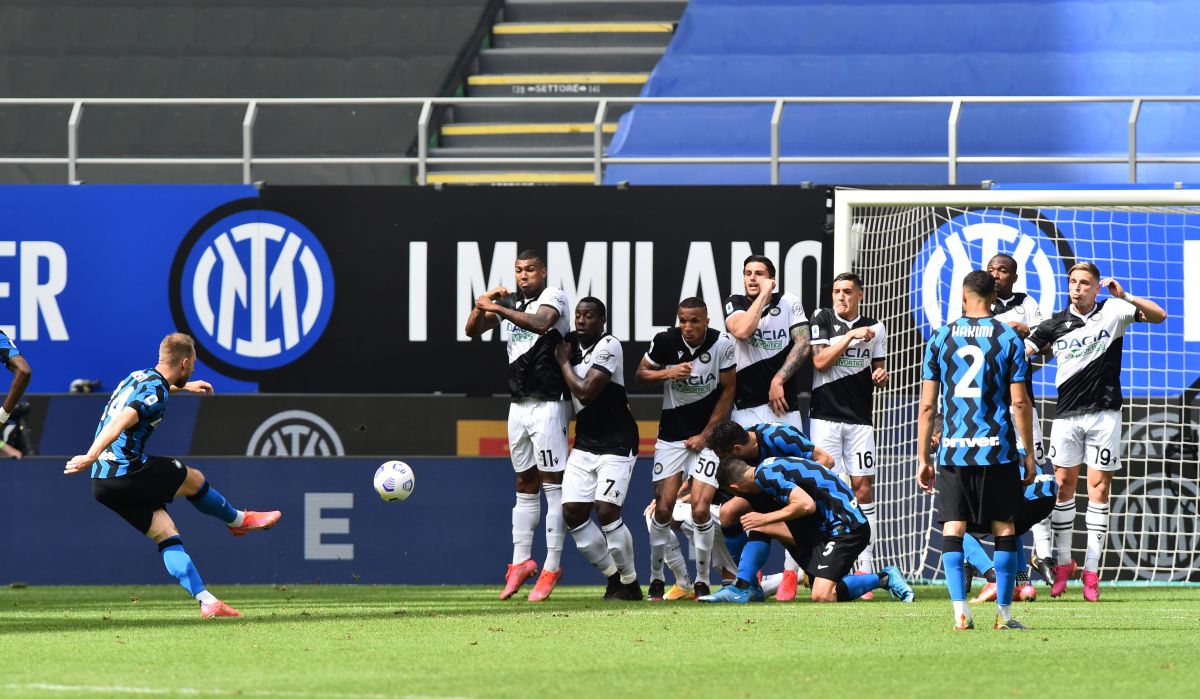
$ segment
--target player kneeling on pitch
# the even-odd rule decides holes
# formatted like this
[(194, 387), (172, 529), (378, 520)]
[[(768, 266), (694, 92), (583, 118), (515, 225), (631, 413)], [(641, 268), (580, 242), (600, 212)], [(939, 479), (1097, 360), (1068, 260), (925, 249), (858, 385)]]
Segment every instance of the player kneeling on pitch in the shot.
[[(741, 518), (746, 531), (757, 531), (781, 542), (812, 579), (811, 599), (816, 602), (838, 602), (851, 601), (876, 588), (887, 588), (894, 599), (910, 603), (915, 596), (898, 568), (891, 565), (879, 573), (849, 575), (859, 555), (870, 540), (870, 527), (850, 488), (834, 473), (815, 461), (798, 457), (767, 458), (754, 467), (737, 457), (729, 456), (722, 459), (717, 474), (720, 487), (738, 495), (768, 495), (780, 508), (763, 512), (759, 505)], [(750, 581), (739, 579), (734, 585), (699, 600), (707, 602), (748, 602)], [(753, 504), (759, 498), (748, 498)]]

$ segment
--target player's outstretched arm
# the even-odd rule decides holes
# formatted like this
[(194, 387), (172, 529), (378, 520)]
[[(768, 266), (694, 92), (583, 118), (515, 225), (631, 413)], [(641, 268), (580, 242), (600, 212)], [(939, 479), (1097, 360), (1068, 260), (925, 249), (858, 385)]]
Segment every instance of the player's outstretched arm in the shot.
[(604, 370), (594, 367), (590, 368), (586, 375), (581, 378), (575, 373), (569, 358), (570, 348), (567, 342), (560, 342), (555, 349), (555, 357), (568, 388), (575, 397), (584, 405), (590, 404), (611, 380), (611, 375)]
[(814, 445), (812, 451), (811, 459), (819, 463), (829, 469), (832, 469), (836, 466), (834, 460), (829, 453)]
[(7, 395), (0, 410), (0, 425), (6, 423), (8, 418), (25, 391), (31, 378), (31, 369), (26, 359), (21, 355), (14, 355), (7, 361), (7, 367), (14, 375)]
[(1112, 278), (1107, 278), (1101, 281), (1101, 285), (1106, 288), (1112, 296), (1125, 300), (1136, 308), (1140, 313), (1140, 320), (1156, 324), (1163, 322), (1167, 317), (1167, 312), (1158, 304), (1152, 300), (1136, 296), (1125, 291), (1120, 283)]
[(811, 515), (816, 512), (816, 504), (810, 495), (800, 487), (795, 487), (789, 492), (788, 503), (778, 510), (768, 513), (749, 512), (740, 519), (744, 529), (750, 530)]
[(702, 432), (689, 438), (685, 442), (685, 447), (698, 452), (707, 448), (709, 438), (716, 426), (727, 419), (731, 412), (736, 390), (736, 371), (734, 367), (730, 367), (720, 372), (720, 380), (721, 393)]
[(726, 320), (726, 330), (737, 340), (746, 341), (751, 337), (757, 328), (766, 304), (771, 300), (775, 285), (775, 279), (765, 278), (760, 283), (760, 291), (748, 309), (744, 312), (730, 314)]
[[(1011, 405), (1018, 433), (1023, 445), (1033, 445), (1032, 412), (1032, 402), (1029, 396), (1024, 380), (1010, 383), (1010, 395)], [(1024, 485), (1032, 484), (1036, 475), (1036, 469), (1033, 462), (1032, 451), (1026, 454), (1023, 464), (1024, 468), (1022, 480)]]
[(768, 397), (772, 410), (779, 415), (786, 413), (790, 408), (787, 404), (783, 385), (793, 377), (811, 356), (810, 329), (807, 324), (798, 324), (792, 328), (791, 333), (793, 346), (780, 369), (772, 379)]
[(187, 382), (183, 387), (170, 386), (169, 390), (171, 394), (180, 393), (186, 393), (202, 395), (212, 395), (214, 391), (212, 386), (209, 382), (201, 380)]
[(935, 474), (931, 454), (931, 440), (938, 386), (938, 381), (923, 380), (921, 396), (919, 405), (917, 445), (918, 461), (918, 468), (917, 477), (918, 485), (924, 492), (932, 494), (934, 488)]
[(131, 407), (126, 407), (112, 419), (96, 437), (87, 453), (83, 455), (77, 455), (68, 461), (64, 469), (64, 474), (70, 475), (84, 470), (97, 460), (104, 451), (108, 449), (123, 431), (137, 424), (140, 418), (137, 410)]

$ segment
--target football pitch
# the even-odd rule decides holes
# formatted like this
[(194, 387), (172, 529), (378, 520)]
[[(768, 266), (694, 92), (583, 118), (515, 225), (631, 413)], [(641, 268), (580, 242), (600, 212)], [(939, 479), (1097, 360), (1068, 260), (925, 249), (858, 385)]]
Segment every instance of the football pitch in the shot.
[(173, 697), (216, 696), (369, 699), (388, 697), (627, 697), (1048, 696), (1195, 696), (1200, 682), (1200, 588), (1106, 587), (1100, 604), (1083, 603), (1077, 585), (1053, 602), (1042, 586), (1038, 602), (1018, 604), (1018, 618), (1032, 628), (1024, 633), (991, 631), (994, 604), (976, 606), (977, 631), (954, 633), (943, 587), (917, 587), (918, 601), (906, 606), (877, 593), (876, 601), (831, 605), (811, 604), (700, 605), (693, 602), (617, 603), (599, 601), (600, 587), (561, 587), (547, 603), (498, 602), (496, 589), (475, 587), (327, 586), (224, 586), (213, 590), (246, 615), (241, 619), (200, 620), (197, 608), (179, 588), (166, 586), (39, 587), (0, 589), (0, 697)]

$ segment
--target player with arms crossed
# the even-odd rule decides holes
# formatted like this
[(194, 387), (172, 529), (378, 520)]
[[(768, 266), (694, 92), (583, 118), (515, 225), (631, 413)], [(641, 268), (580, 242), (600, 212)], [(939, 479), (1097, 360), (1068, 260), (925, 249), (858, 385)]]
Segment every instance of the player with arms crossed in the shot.
[[(620, 516), (636, 459), (639, 440), (637, 425), (630, 411), (624, 383), (623, 351), (620, 341), (605, 332), (606, 308), (598, 298), (586, 297), (578, 302), (575, 312), (575, 330), (556, 348), (555, 357), (573, 399), (576, 415), (575, 441), (566, 464), (563, 480), (563, 517), (580, 551), (609, 580), (604, 600), (642, 600), (642, 592), (637, 582), (632, 537)], [(601, 525), (597, 527), (590, 517), (593, 506)], [(540, 601), (546, 597), (530, 594), (530, 601)]]
[(648, 596), (651, 601), (661, 601), (665, 593), (663, 564), (668, 546), (675, 535), (671, 528), (677, 494), (686, 475), (693, 479), (690, 493), (696, 560), (696, 578), (693, 588), (697, 597), (709, 594), (709, 571), (715, 536), (711, 507), (717, 489), (716, 480), (717, 457), (706, 445), (715, 425), (728, 417), (735, 396), (736, 370), (733, 340), (726, 334), (710, 327), (707, 306), (701, 299), (692, 297), (682, 300), (677, 308), (678, 326), (658, 334), (640, 363), (636, 375), (639, 383), (646, 386), (663, 384), (663, 406), (655, 451), (653, 472), (655, 511), (649, 521), (651, 556), (651, 579)]
[[(770, 259), (761, 255), (751, 255), (743, 261), (744, 295), (731, 294), (726, 304), (726, 329), (736, 340), (737, 374), (738, 388), (732, 419), (743, 426), (769, 422), (782, 422), (803, 429), (803, 422), (798, 409), (800, 386), (798, 372), (811, 355), (809, 328), (801, 300), (791, 293), (776, 293), (776, 269)], [(782, 583), (775, 598), (780, 601), (794, 600), (796, 587)], [(799, 567), (789, 554), (785, 561), (785, 570), (791, 573), (787, 580), (797, 579)]]
[(565, 533), (562, 518), (562, 481), (567, 455), (567, 431), (570, 418), (570, 401), (565, 399), (566, 385), (553, 353), (569, 330), (567, 296), (559, 289), (547, 287), (547, 268), (542, 253), (525, 249), (515, 260), (518, 293), (498, 287), (479, 297), (466, 322), (465, 334), (473, 338), (502, 325), (508, 335), (508, 382), (511, 398), (508, 420), (508, 435), (511, 457), (516, 476), (516, 501), (512, 513), (513, 554), (500, 600), (509, 599), (538, 568), (532, 557), (533, 534), (541, 515), (540, 490), (545, 492), (547, 503), (546, 523), (547, 555), (542, 572), (529, 598), (547, 598), (560, 576), (560, 562)]
[[(943, 528), (943, 565), (953, 605), (956, 631), (975, 628), (965, 598), (963, 540), (968, 524), (989, 524), (996, 543), (997, 617), (993, 628), (1000, 630), (1025, 628), (1012, 617), (1011, 605), (1016, 573), (1020, 562), (1013, 520), (1021, 498), (1021, 483), (1032, 483), (1035, 470), (1031, 453), (1025, 455), (1022, 477), (1017, 440), (1019, 434), (1023, 444), (1032, 444), (1031, 410), (1025, 384), (1028, 367), (1020, 337), (1011, 327), (993, 318), (990, 310), (995, 296), (995, 282), (988, 273), (977, 269), (963, 279), (963, 316), (936, 331), (927, 344), (923, 363), (918, 425), (919, 487), (930, 494), (938, 483), (938, 509)], [(939, 467), (936, 474), (931, 456), (931, 437), (939, 400), (944, 424), (936, 459)]]
[[(1064, 591), (1071, 572), (1071, 541), (1076, 513), (1075, 499), (1080, 467), (1087, 463), (1088, 508), (1085, 517), (1088, 537), (1083, 577), (1083, 597), (1092, 603), (1099, 600), (1098, 570), (1105, 548), (1109, 515), (1109, 499), (1112, 476), (1120, 467), (1120, 449), (1122, 392), (1120, 380), (1123, 334), (1134, 321), (1161, 323), (1168, 317), (1164, 309), (1153, 301), (1128, 294), (1114, 278), (1101, 279), (1098, 268), (1091, 262), (1080, 262), (1068, 270), (1069, 306), (1036, 327), (1025, 341), (1029, 354), (1051, 351), (1057, 361), (1056, 384), (1058, 393), (1055, 418), (1052, 426), (1050, 455), (1058, 484), (1057, 504), (1051, 516), (1056, 564), (1051, 595), (1058, 598)], [(1100, 287), (1107, 289), (1112, 298), (1096, 301)]]
[(146, 443), (164, 416), (168, 397), (175, 392), (210, 394), (213, 388), (206, 381), (189, 381), (195, 368), (196, 355), (192, 338), (179, 332), (166, 336), (159, 347), (159, 363), (152, 369), (134, 371), (120, 383), (103, 410), (94, 441), (86, 454), (73, 457), (65, 466), (64, 474), (76, 474), (90, 467), (94, 497), (156, 543), (168, 571), (199, 603), (202, 618), (242, 615), (208, 592), (165, 507), (176, 497), (185, 496), (198, 511), (223, 521), (235, 537), (253, 530), (270, 528), (280, 519), (280, 511), (260, 512), (236, 510), (206, 479), (203, 473), (168, 457), (145, 455)]
[[(858, 556), (870, 537), (869, 526), (850, 489), (838, 476), (815, 461), (798, 457), (770, 457), (754, 467), (734, 455), (722, 459), (718, 472), (719, 485), (738, 495), (766, 497), (772, 509), (765, 512), (757, 509), (742, 516), (742, 525), (749, 531), (758, 532), (780, 541), (805, 568), (812, 579), (811, 599), (815, 602), (840, 602), (851, 601), (876, 588), (887, 588), (897, 601), (912, 602), (914, 594), (897, 568), (889, 567), (880, 573), (849, 575)], [(745, 582), (739, 573), (739, 586)], [(721, 601), (714, 597), (703, 601)]]
[[(814, 314), (811, 325), (814, 373), (810, 420), (810, 432), (813, 442), (833, 458), (835, 471), (848, 477), (860, 507), (875, 533), (877, 524), (873, 491), (876, 469), (872, 408), (874, 387), (884, 387), (888, 383), (886, 329), (881, 322), (860, 315), (860, 306), (864, 295), (862, 280), (857, 274), (846, 272), (835, 276), (832, 291), (832, 307), (818, 309)], [(872, 572), (874, 567), (873, 548), (870, 541), (860, 554), (858, 572)], [(870, 600), (871, 592), (863, 596)]]

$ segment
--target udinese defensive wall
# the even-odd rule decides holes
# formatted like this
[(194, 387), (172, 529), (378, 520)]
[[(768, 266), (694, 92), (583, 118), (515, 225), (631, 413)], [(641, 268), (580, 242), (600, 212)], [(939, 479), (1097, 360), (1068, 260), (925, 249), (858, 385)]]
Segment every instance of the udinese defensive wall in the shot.
[[(625, 508), (637, 551), (648, 550), (640, 513), (650, 499), (650, 468), (660, 397), (633, 386), (632, 373), (655, 333), (671, 324), (678, 299), (700, 295), (720, 328), (727, 295), (741, 289), (741, 260), (751, 252), (767, 254), (808, 310), (826, 304), (835, 268), (833, 209), (837, 185), (980, 188), (980, 184), (1139, 187), (1195, 181), (1200, 160), (1197, 7), (1181, 0), (1111, 2), (690, 0), (13, 0), (0, 9), (0, 325), (34, 367), (21, 439), (30, 456), (0, 468), (0, 581), (58, 584), (159, 582), (160, 563), (93, 499), (85, 479), (61, 476), (61, 461), (87, 449), (111, 389), (130, 371), (153, 366), (160, 337), (178, 328), (197, 338), (199, 377), (214, 384), (215, 397), (174, 397), (150, 448), (201, 468), (243, 507), (282, 509), (284, 517), (271, 535), (224, 547), (223, 534), (186, 506), (171, 509), (213, 583), (495, 583), (508, 559), (512, 472), (507, 457), (504, 337), (469, 340), (461, 328), (476, 296), (513, 279), (512, 260), (525, 247), (546, 252), (552, 286), (607, 301), (610, 331), (621, 339), (643, 449)], [(1195, 481), (1199, 375), (1188, 374), (1169, 392), (1175, 408), (1163, 418), (1161, 391), (1129, 392), (1126, 443), (1128, 468), (1149, 473), (1168, 459)], [(416, 470), (416, 494), (403, 504), (383, 504), (372, 490), (371, 474), (386, 459), (404, 459)], [(1045, 246), (1056, 270), (1082, 253), (1074, 232), (1063, 228)], [(569, 543), (563, 560), (566, 582), (590, 582), (593, 572)], [(1169, 264), (1174, 247), (1140, 246), (1136, 255)], [(99, 383), (94, 394), (67, 393), (77, 378)]]

